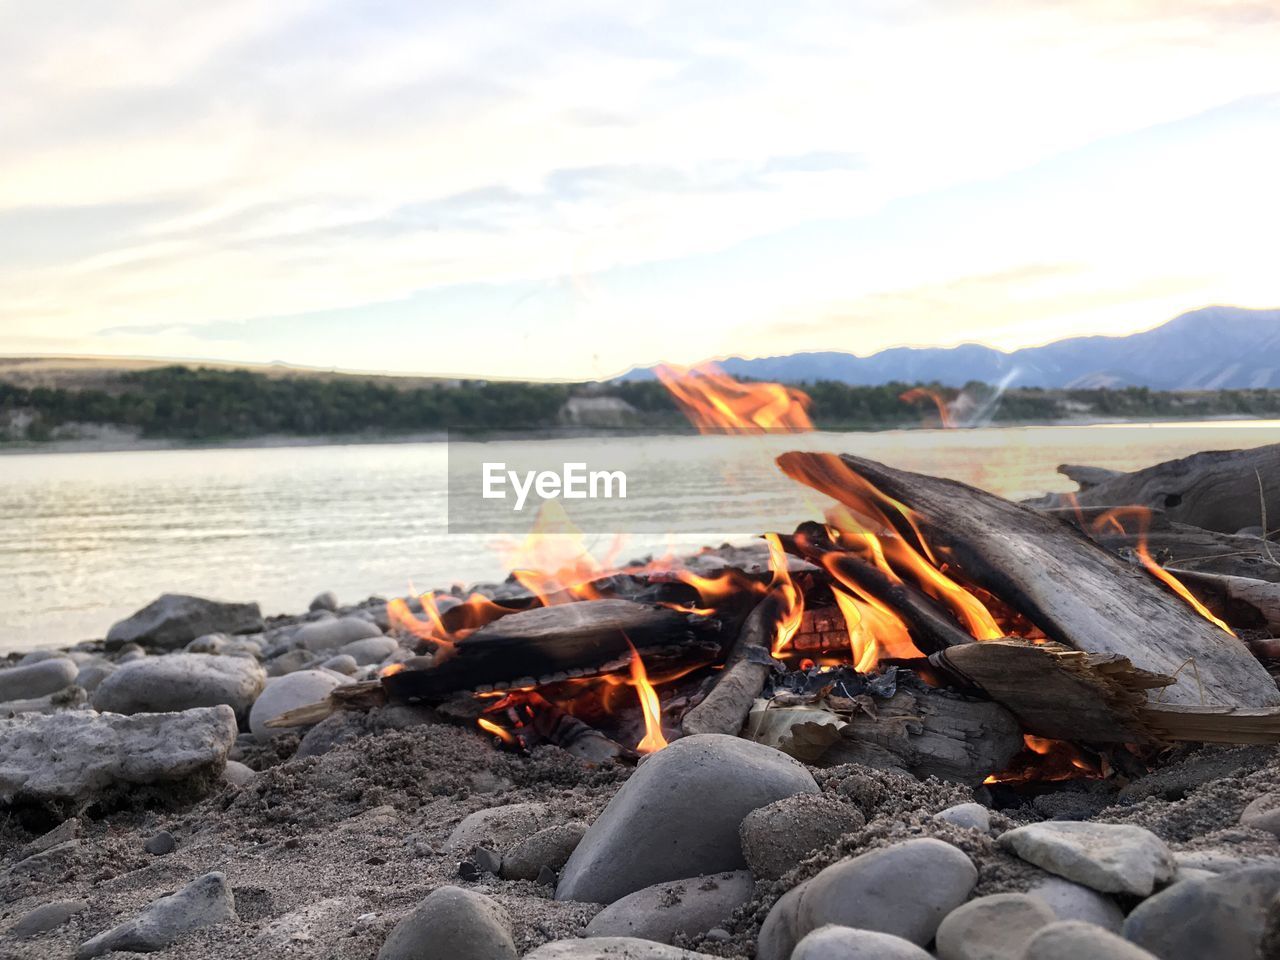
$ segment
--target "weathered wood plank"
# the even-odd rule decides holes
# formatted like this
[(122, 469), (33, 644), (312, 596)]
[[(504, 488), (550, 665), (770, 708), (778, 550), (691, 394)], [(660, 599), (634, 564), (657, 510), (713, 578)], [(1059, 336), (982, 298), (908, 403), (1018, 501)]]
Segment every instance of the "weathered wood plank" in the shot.
[(968, 579), (1023, 613), (1052, 639), (1085, 652), (1125, 656), (1140, 670), (1180, 677), (1165, 696), (1167, 703), (1201, 705), (1201, 686), (1189, 680), (1185, 668), (1194, 661), (1203, 684), (1204, 703), (1240, 707), (1280, 706), (1280, 690), (1242, 642), (1204, 620), (1144, 572), (1097, 546), (1072, 525), (958, 482), (899, 470), (854, 456), (792, 452), (778, 458), (783, 472), (856, 508), (866, 495), (865, 482), (908, 506), (932, 549)]

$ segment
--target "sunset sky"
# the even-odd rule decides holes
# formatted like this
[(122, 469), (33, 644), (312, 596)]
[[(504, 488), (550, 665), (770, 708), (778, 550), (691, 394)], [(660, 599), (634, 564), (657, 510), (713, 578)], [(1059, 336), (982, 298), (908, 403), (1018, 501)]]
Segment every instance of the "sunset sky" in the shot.
[(0, 354), (100, 354), (220, 359), (443, 374), (572, 378), (610, 376), (634, 364), (832, 348), (864, 354), (896, 344), (983, 342), (1009, 349), (1082, 333), (1130, 333), (1207, 303), (1280, 306), (1275, 234), (1280, 220), (1280, 3), (1200, 0), (878, 0), (850, 3), (375, 2), (0, 2)]

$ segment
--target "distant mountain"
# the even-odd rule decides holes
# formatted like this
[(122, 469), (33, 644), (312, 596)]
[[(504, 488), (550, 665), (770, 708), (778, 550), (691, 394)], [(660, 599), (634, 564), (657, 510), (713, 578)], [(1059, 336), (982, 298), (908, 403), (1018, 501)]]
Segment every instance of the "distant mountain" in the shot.
[[(839, 352), (811, 352), (757, 359), (731, 358), (720, 364), (732, 376), (796, 383), (829, 380), (858, 385), (876, 385), (891, 382), (935, 382), (958, 387), (972, 380), (1049, 388), (1146, 386), (1156, 389), (1280, 388), (1280, 309), (1256, 310), (1215, 305), (1186, 313), (1152, 330), (1123, 337), (1092, 336), (1068, 339), (1008, 353), (974, 343), (948, 348), (893, 348), (865, 357)], [(619, 379), (652, 379), (652, 368), (636, 368)]]

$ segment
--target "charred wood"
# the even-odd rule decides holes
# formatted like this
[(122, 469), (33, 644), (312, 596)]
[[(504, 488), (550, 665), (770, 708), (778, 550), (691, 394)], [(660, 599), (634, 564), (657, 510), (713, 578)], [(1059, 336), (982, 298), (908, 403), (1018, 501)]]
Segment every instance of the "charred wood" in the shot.
[(762, 599), (746, 618), (723, 669), (715, 684), (703, 700), (687, 712), (681, 722), (684, 735), (706, 733), (737, 734), (742, 728), (753, 702), (759, 697), (767, 679), (777, 666), (771, 655), (772, 641), (780, 613), (778, 599), (772, 594)]
[[(1194, 705), (1204, 703), (1237, 707), (1280, 706), (1280, 690), (1243, 643), (1198, 616), (1182, 601), (1164, 590), (1148, 573), (1120, 560), (1066, 523), (959, 482), (907, 472), (857, 457), (791, 452), (778, 459), (785, 473), (856, 508), (866, 494), (866, 482), (905, 505), (932, 547), (964, 580), (979, 585), (1024, 615), (1050, 638), (1088, 653), (1121, 655), (1145, 671), (1181, 677), (1167, 692), (1167, 702)], [(1202, 683), (1193, 685), (1178, 671), (1194, 662)]]

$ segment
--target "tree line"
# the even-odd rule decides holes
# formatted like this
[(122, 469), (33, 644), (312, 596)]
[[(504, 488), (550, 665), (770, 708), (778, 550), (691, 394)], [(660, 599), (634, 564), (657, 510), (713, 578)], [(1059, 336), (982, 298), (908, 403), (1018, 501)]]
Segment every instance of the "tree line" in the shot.
[[(249, 371), (173, 366), (121, 374), (110, 388), (25, 387), (0, 381), (0, 436), (6, 423), (10, 439), (42, 440), (57, 436), (70, 424), (106, 424), (135, 431), (143, 437), (211, 441), (279, 434), (306, 436), (371, 433), (391, 435), (452, 429), (497, 430), (549, 429), (558, 425), (564, 403), (577, 394), (620, 397), (635, 410), (635, 426), (676, 430), (688, 427), (665, 388), (655, 381), (596, 384), (462, 381), (407, 387), (376, 379), (269, 376)], [(1280, 390), (1230, 390), (1199, 392), (1162, 392), (1141, 388), (1072, 390), (1014, 389), (999, 394), (986, 384), (970, 383), (963, 390), (935, 385), (923, 385), (955, 408), (961, 423), (967, 415), (995, 422), (1047, 422), (1076, 417), (1280, 417)], [(832, 429), (877, 428), (937, 423), (937, 413), (930, 402), (905, 402), (901, 395), (919, 384), (893, 383), (876, 386), (856, 386), (826, 381), (802, 385), (813, 401), (809, 412), (818, 427)]]

